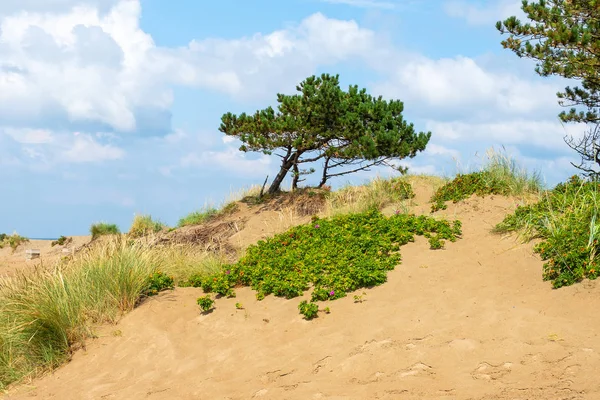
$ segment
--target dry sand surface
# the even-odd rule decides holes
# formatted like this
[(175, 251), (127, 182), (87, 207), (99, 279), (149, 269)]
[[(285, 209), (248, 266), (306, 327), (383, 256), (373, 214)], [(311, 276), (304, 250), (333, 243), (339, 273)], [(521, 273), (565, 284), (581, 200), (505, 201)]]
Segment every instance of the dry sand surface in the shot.
[[(561, 400), (600, 399), (600, 343), (599, 332), (600, 286), (593, 280), (555, 291), (541, 279), (541, 261), (532, 252), (532, 244), (519, 244), (514, 237), (503, 237), (490, 233), (490, 228), (515, 206), (513, 200), (498, 198), (472, 199), (449, 208), (445, 215), (463, 221), (463, 239), (447, 245), (446, 250), (430, 251), (425, 239), (402, 247), (403, 263), (390, 273), (388, 283), (366, 292), (365, 301), (355, 304), (352, 296), (329, 303), (332, 312), (309, 322), (302, 320), (297, 308), (300, 299), (286, 300), (270, 296), (258, 303), (250, 289), (239, 290), (236, 299), (218, 299), (214, 313), (201, 315), (195, 301), (202, 291), (194, 288), (177, 289), (147, 301), (116, 325), (102, 328), (100, 338), (89, 342), (86, 351), (78, 351), (71, 362), (45, 377), (14, 389), (6, 399), (385, 399)], [(246, 309), (236, 311), (235, 302), (241, 302)]]
[[(90, 236), (72, 236), (72, 242), (65, 246), (51, 245), (52, 240), (32, 240), (22, 244), (14, 251), (8, 246), (4, 248), (0, 249), (0, 276), (13, 275), (16, 271), (29, 268), (34, 268), (41, 265), (51, 266), (57, 262), (60, 258), (69, 254), (69, 252), (89, 242), (91, 238)], [(26, 260), (25, 251), (29, 249), (33, 249), (40, 250), (40, 258), (30, 260)]]

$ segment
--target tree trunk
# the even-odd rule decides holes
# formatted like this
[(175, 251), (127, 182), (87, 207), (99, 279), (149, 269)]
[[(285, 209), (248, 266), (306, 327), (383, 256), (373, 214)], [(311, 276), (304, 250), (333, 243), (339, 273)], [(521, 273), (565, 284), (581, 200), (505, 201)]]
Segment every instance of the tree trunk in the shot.
[(322, 178), (320, 183), (318, 187), (321, 188), (326, 184), (328, 177), (328, 173), (327, 175), (329, 165), (330, 157), (327, 157), (324, 163)]
[(269, 188), (268, 193), (270, 194), (274, 194), (280, 190), (281, 183), (282, 183), (290, 169), (293, 167), (295, 158), (297, 153), (295, 153), (289, 156), (283, 158), (280, 170)]
[(293, 171), (292, 190), (293, 191), (297, 190), (300, 176), (299, 168), (297, 163), (294, 163), (293, 167)]

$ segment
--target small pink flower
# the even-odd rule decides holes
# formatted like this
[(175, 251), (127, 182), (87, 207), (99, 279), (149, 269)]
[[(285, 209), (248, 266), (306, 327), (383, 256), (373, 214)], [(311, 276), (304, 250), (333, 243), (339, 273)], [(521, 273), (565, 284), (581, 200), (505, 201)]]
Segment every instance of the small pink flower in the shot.
[(335, 292), (333, 290), (329, 292), (330, 297), (331, 296), (334, 296)]
[(320, 228), (320, 226), (321, 225), (317, 224), (315, 226), (316, 229)]
[(228, 275), (232, 272), (229, 270), (227, 270), (226, 273)]

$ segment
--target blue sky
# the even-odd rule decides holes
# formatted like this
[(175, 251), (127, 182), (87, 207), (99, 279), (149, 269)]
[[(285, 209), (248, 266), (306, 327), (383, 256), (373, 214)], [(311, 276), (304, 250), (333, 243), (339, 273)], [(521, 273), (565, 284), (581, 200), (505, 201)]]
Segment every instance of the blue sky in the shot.
[[(550, 185), (574, 173), (568, 161), (577, 161), (561, 139), (565, 133), (580, 134), (582, 127), (561, 125), (556, 117), (560, 110), (554, 94), (567, 83), (556, 78), (536, 77), (533, 62), (518, 58), (501, 47), (495, 21), (519, 13), (520, 0), (461, 1), (449, 0), (316, 0), (256, 1), (224, 0), (218, 2), (146, 0), (2, 0), (0, 12), (0, 231), (35, 237), (87, 234), (91, 222), (114, 222), (126, 231), (135, 213), (147, 213), (172, 226), (182, 216), (209, 203), (217, 205), (233, 191), (261, 182), (278, 170), (276, 158), (238, 152), (239, 143), (226, 141), (218, 129), (222, 113), (251, 111), (274, 104), (277, 92), (292, 93), (297, 83), (316, 72), (340, 73), (343, 85), (358, 84), (374, 94), (405, 101), (405, 115), (418, 129), (433, 132), (428, 149), (406, 163), (412, 171), (445, 175), (476, 166), (488, 148), (503, 146), (527, 167), (539, 169)], [(334, 186), (362, 182), (375, 174), (390, 174), (386, 169), (333, 181)]]

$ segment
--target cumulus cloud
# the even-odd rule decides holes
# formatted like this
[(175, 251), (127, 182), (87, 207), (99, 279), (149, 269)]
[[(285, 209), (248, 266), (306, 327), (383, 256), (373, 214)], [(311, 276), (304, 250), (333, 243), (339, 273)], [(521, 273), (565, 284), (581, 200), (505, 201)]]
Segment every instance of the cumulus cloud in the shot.
[(492, 71), (481, 66), (472, 58), (460, 56), (453, 58), (432, 59), (420, 56), (390, 71), (390, 79), (376, 86), (374, 90), (388, 97), (396, 97), (401, 93), (401, 98), (409, 104), (417, 104), (427, 111), (429, 117), (436, 113), (447, 114), (451, 111), (453, 116), (488, 119), (500, 115), (530, 115), (534, 113), (558, 113), (556, 99), (557, 86), (554, 84), (539, 80), (533, 81), (529, 73), (529, 80), (507, 72)]
[(141, 134), (147, 136), (168, 136), (173, 140), (170, 108), (173, 102), (172, 86), (181, 85), (222, 92), (238, 100), (272, 99), (273, 93), (288, 90), (320, 66), (363, 57), (375, 47), (375, 34), (352, 21), (330, 19), (319, 13), (309, 16), (296, 25), (277, 31), (229, 40), (219, 39), (192, 40), (187, 47), (171, 48), (157, 46), (150, 35), (140, 28), (141, 5), (139, 0), (73, 0), (21, 1), (7, 0), (0, 7), (0, 132), (22, 144), (49, 144), (59, 132), (80, 131), (88, 136), (64, 139), (72, 148), (64, 152), (61, 146), (29, 147), (29, 154), (46, 154), (46, 159), (61, 157), (64, 161), (87, 162), (118, 159), (126, 154), (120, 149), (92, 138), (98, 132), (113, 132), (119, 134)]
[(98, 162), (108, 160), (115, 160), (123, 158), (125, 152), (121, 149), (115, 146), (108, 144), (103, 144), (99, 143), (90, 136), (78, 134), (75, 138), (70, 147), (62, 153), (62, 161), (78, 163), (93, 162)]

